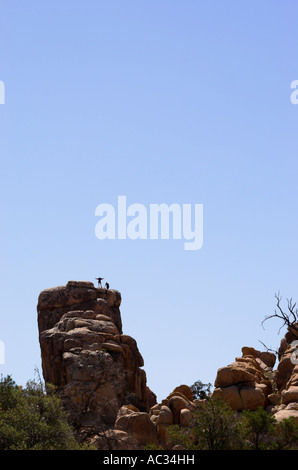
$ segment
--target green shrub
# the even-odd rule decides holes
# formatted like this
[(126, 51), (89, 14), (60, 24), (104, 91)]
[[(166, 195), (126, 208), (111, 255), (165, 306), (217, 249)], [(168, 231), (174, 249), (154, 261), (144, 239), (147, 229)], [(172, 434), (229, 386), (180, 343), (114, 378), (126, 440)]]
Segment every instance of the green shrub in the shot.
[(244, 447), (255, 450), (267, 450), (270, 446), (270, 442), (274, 439), (276, 432), (276, 421), (273, 415), (267, 413), (264, 409), (260, 407), (255, 411), (243, 410), (241, 414), (241, 432), (243, 436), (244, 442)]
[(234, 449), (239, 447), (239, 433), (238, 428), (237, 415), (226, 402), (211, 398), (199, 404), (197, 409), (193, 413), (193, 424), (189, 427), (179, 427), (178, 425), (170, 426), (168, 430), (168, 434), (170, 439), (173, 444), (179, 444), (189, 450), (219, 450)]
[(53, 387), (45, 387), (40, 383), (30, 381), (24, 389), (16, 385), (10, 375), (5, 378), (1, 378), (0, 385), (0, 450), (79, 450), (87, 447), (79, 445), (75, 438), (74, 432), (67, 422), (67, 416), (58, 397), (56, 395)]
[(187, 450), (289, 450), (298, 449), (298, 424), (293, 417), (277, 422), (274, 415), (261, 408), (255, 411), (245, 410), (239, 413), (233, 411), (225, 401), (212, 398), (201, 403), (193, 413), (192, 422), (192, 426), (184, 426), (174, 425), (169, 427), (167, 432), (172, 446), (177, 444), (182, 446)]

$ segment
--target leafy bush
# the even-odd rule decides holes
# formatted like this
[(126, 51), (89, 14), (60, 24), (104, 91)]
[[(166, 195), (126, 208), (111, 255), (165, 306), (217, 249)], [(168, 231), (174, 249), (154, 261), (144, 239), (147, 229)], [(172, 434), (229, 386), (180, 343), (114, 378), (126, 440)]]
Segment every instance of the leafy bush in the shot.
[(193, 413), (191, 426), (182, 426), (174, 425), (169, 427), (167, 432), (170, 441), (172, 445), (179, 445), (188, 450), (285, 450), (298, 449), (298, 425), (294, 418), (285, 419), (278, 423), (273, 415), (260, 408), (256, 411), (251, 411), (245, 410), (240, 413), (233, 411), (227, 403), (218, 399), (211, 398), (203, 401)]
[(263, 408), (259, 408), (259, 409), (255, 411), (245, 410), (241, 413), (241, 430), (244, 440), (244, 447), (255, 450), (267, 450), (270, 446), (270, 442), (274, 439), (276, 426), (275, 428), (276, 421), (273, 415), (267, 413)]
[(282, 450), (280, 449), (290, 450), (298, 448), (298, 425), (294, 417), (287, 418), (278, 423), (276, 421), (275, 416), (267, 412), (261, 407), (256, 411), (244, 410), (241, 414), (241, 430), (244, 441), (244, 447), (253, 450)]
[(193, 413), (193, 425), (189, 427), (180, 427), (177, 425), (171, 426), (168, 430), (168, 434), (172, 443), (179, 444), (189, 450), (214, 450), (233, 449), (237, 447), (239, 443), (239, 437), (237, 415), (230, 407), (227, 403), (217, 399), (211, 398), (208, 400), (203, 401)]
[(28, 382), (26, 388), (23, 389), (15, 384), (10, 375), (5, 378), (1, 377), (0, 386), (0, 450), (79, 450), (87, 447), (81, 445), (76, 441), (74, 433), (67, 421), (67, 416), (58, 397), (56, 396), (54, 388), (49, 386), (45, 387), (40, 383), (33, 381)]

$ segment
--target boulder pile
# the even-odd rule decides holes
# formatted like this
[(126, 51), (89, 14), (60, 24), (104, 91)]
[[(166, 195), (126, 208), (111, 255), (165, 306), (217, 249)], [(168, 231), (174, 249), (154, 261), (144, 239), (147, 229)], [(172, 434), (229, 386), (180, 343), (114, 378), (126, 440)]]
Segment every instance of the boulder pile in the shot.
[(269, 379), (272, 374), (276, 358), (274, 354), (266, 352), (261, 352), (249, 347), (242, 347), (242, 357), (236, 358), (234, 362), (229, 365), (218, 370), (214, 385), (215, 389), (213, 393), (214, 397), (223, 399), (229, 403), (234, 410), (241, 411), (244, 409), (257, 410), (259, 406), (265, 408), (268, 403), (268, 397), (272, 392), (272, 381)]
[(278, 421), (293, 416), (298, 420), (298, 357), (297, 353), (298, 329), (298, 324), (294, 324), (293, 326), (288, 327), (287, 332), (281, 341), (278, 353), (279, 363), (276, 372), (276, 387), (277, 391), (273, 404), (274, 406), (272, 411), (275, 413), (275, 417)]
[[(298, 324), (288, 327), (287, 332), (281, 341), (277, 356), (269, 352), (261, 352), (249, 347), (242, 347), (242, 357), (238, 358), (231, 364), (218, 370), (214, 385), (215, 387), (212, 396), (221, 398), (230, 404), (233, 409), (239, 411), (246, 409), (254, 411), (260, 406), (273, 414), (278, 422), (291, 416), (298, 420), (298, 353), (297, 349), (298, 341)], [(274, 365), (278, 357), (278, 366), (274, 371)]]
[(177, 424), (181, 426), (189, 426), (192, 416), (192, 412), (196, 407), (191, 389), (185, 384), (175, 388), (173, 392), (165, 399), (161, 403), (153, 405), (148, 412), (143, 412), (131, 405), (125, 405), (120, 408), (113, 428), (105, 433), (101, 433), (94, 437), (90, 442), (99, 448), (105, 450), (111, 449), (116, 450), (125, 450), (130, 449), (139, 450), (143, 448), (147, 445), (159, 446), (165, 449), (173, 449), (173, 445), (169, 439), (167, 432), (167, 428), (173, 424)]

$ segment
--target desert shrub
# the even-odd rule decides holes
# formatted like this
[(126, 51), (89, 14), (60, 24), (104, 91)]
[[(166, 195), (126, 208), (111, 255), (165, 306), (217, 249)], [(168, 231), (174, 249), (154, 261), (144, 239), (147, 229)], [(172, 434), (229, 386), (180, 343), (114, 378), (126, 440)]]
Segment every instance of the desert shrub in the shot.
[(255, 411), (245, 410), (239, 413), (233, 411), (225, 401), (212, 398), (201, 403), (193, 413), (192, 422), (191, 426), (184, 426), (174, 425), (169, 427), (167, 432), (172, 446), (178, 444), (188, 450), (289, 450), (298, 449), (298, 424), (293, 417), (277, 422), (274, 415), (261, 408)]
[(239, 438), (237, 414), (230, 407), (227, 403), (221, 400), (211, 398), (200, 403), (197, 408), (193, 413), (192, 426), (186, 427), (181, 427), (177, 425), (170, 426), (168, 430), (169, 437), (172, 443), (181, 445), (189, 450), (229, 450), (239, 447)]
[(75, 450), (88, 448), (78, 443), (75, 437), (74, 431), (68, 423), (66, 414), (59, 399), (56, 394), (54, 388), (49, 386), (45, 387), (39, 382), (32, 381), (28, 382), (25, 388), (17, 386), (9, 375), (5, 378), (1, 378), (0, 385), (0, 450)]

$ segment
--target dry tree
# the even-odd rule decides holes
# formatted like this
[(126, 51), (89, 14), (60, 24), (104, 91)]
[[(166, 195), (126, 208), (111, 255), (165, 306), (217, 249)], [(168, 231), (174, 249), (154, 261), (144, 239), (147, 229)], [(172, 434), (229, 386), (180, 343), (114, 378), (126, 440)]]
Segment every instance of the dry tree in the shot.
[[(265, 316), (265, 317), (261, 324), (264, 330), (264, 322), (275, 317), (283, 322), (278, 331), (278, 335), (281, 329), (286, 325), (290, 331), (294, 331), (298, 335), (298, 309), (296, 306), (296, 302), (293, 302), (292, 298), (287, 300), (287, 307), (288, 311), (284, 311), (281, 305), (282, 298), (279, 293), (275, 295), (276, 301), (276, 308), (273, 314)], [(268, 351), (272, 352), (278, 356), (279, 356), (279, 351), (274, 350), (267, 347), (263, 342), (259, 340), (259, 341), (266, 349)]]
[(298, 333), (298, 309), (295, 301), (294, 304), (292, 299), (287, 299), (288, 312), (284, 311), (281, 306), (281, 297), (279, 293), (274, 295), (277, 301), (275, 312), (271, 315), (267, 315), (262, 322), (263, 327), (264, 322), (270, 319), (275, 318), (282, 320), (282, 324), (278, 332), (279, 333), (282, 328), (286, 325), (288, 328), (292, 329)]

